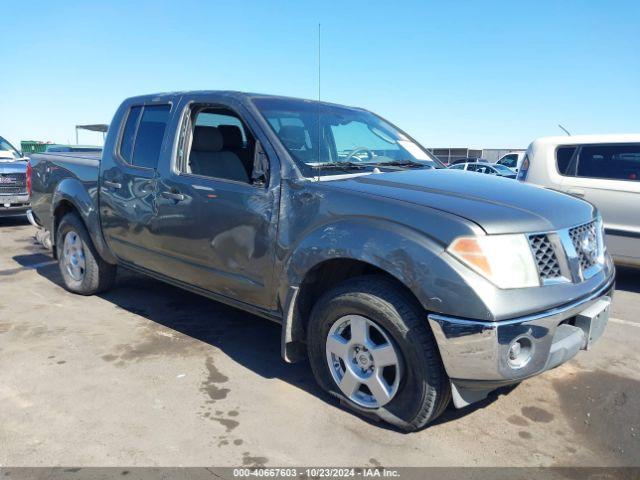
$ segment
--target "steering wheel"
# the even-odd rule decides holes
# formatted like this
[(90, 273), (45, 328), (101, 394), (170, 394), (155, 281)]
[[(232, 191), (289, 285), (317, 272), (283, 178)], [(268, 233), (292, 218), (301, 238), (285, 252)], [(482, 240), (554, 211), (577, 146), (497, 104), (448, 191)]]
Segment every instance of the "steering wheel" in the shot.
[[(368, 148), (363, 146), (361, 146), (353, 149), (347, 156), (344, 161), (344, 162), (348, 162), (352, 160), (352, 159), (357, 153), (364, 152), (366, 153), (368, 157), (366, 160), (372, 160), (374, 156), (373, 152)], [(358, 162), (362, 162), (363, 160), (358, 158), (357, 160)]]

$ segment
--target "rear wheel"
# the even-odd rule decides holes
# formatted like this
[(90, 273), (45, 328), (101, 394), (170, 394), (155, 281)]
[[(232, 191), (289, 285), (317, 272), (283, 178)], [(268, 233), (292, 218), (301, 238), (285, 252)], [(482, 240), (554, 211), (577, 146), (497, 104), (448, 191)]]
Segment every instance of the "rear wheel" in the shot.
[(381, 276), (367, 276), (347, 281), (324, 295), (313, 308), (308, 327), (308, 348), (312, 369), (320, 386), (339, 398), (349, 407), (357, 411), (374, 416), (407, 431), (419, 430), (442, 413), (450, 401), (450, 385), (439, 355), (438, 349), (422, 308), (411, 295), (391, 280)]
[(97, 252), (84, 224), (76, 213), (68, 213), (61, 220), (57, 230), (56, 245), (59, 267), (66, 289), (74, 293), (85, 295), (91, 295), (106, 290), (112, 286), (115, 280), (116, 272), (116, 267), (104, 261)]

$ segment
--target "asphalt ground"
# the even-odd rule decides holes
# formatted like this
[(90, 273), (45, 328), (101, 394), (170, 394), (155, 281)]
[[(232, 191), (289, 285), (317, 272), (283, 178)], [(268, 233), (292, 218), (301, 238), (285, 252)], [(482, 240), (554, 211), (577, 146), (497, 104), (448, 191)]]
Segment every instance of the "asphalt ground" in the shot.
[(0, 466), (507, 466), (639, 466), (640, 458), (640, 270), (619, 269), (611, 319), (605, 333), (592, 350), (581, 352), (567, 364), (510, 388), (501, 389), (482, 402), (462, 410), (449, 409), (436, 423), (417, 433), (406, 434), (349, 413), (316, 386), (307, 362), (289, 365), (280, 359), (280, 329), (276, 324), (139, 275), (120, 271), (116, 289), (95, 297), (76, 296), (64, 290), (58, 269), (50, 254), (33, 240), (34, 228), (22, 220), (0, 219)]

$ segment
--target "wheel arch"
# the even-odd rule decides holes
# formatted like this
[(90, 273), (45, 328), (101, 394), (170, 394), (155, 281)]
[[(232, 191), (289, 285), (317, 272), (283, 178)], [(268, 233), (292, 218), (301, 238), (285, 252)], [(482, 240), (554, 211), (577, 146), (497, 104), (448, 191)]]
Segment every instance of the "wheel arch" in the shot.
[(294, 362), (305, 357), (306, 326), (311, 309), (319, 297), (326, 291), (346, 279), (369, 274), (376, 274), (386, 277), (406, 291), (425, 309), (433, 305), (433, 298), (426, 294), (427, 277), (431, 275), (430, 264), (443, 252), (443, 247), (427, 236), (405, 226), (374, 221), (357, 220), (324, 226), (307, 236), (292, 252), (285, 263), (283, 278), (279, 291), (283, 313), (281, 352), (285, 361)]
[(66, 214), (74, 212), (78, 215), (84, 224), (98, 253), (105, 262), (116, 265), (116, 259), (107, 246), (102, 235), (99, 213), (97, 206), (97, 188), (91, 196), (85, 185), (75, 178), (66, 178), (59, 183), (53, 193), (51, 206), (52, 210), (52, 233), (51, 238), (54, 255), (56, 255), (56, 250), (55, 246), (58, 226), (61, 220)]

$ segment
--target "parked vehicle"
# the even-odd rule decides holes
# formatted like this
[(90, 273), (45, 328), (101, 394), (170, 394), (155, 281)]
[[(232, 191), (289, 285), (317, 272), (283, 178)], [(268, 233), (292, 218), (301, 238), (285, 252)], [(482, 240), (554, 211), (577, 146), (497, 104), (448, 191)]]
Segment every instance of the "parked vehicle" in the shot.
[(588, 201), (595, 205), (601, 211), (604, 221), (608, 248), (616, 263), (633, 266), (640, 266), (640, 211), (637, 207), (640, 203), (640, 134), (628, 135), (592, 135), (549, 137), (537, 139), (529, 147), (518, 178), (522, 181), (539, 185), (565, 192)]
[(496, 163), (497, 164), (502, 165), (511, 169), (518, 173), (519, 170), (525, 155), (525, 151), (520, 151), (518, 152), (511, 152), (507, 154), (502, 156)]
[(29, 207), (29, 198), (31, 186), (29, 182), (27, 172), (30, 167), (27, 159), (5, 139), (0, 136), (0, 217), (9, 216), (25, 215)]
[(516, 172), (502, 165), (485, 163), (463, 163), (454, 165), (448, 168), (486, 174), (515, 179), (516, 177)]
[(406, 430), (420, 429), (443, 412), (452, 397), (457, 408), (481, 399), (498, 386), (516, 382), (559, 365), (591, 345), (601, 334), (607, 321), (615, 272), (603, 242), (600, 215), (592, 205), (564, 194), (485, 176), (447, 170), (410, 136), (370, 111), (326, 103), (236, 92), (188, 92), (135, 97), (125, 101), (114, 115), (101, 160), (83, 153), (33, 155), (33, 219), (51, 233), (64, 284), (69, 291), (89, 296), (113, 286), (117, 264), (281, 323), (283, 358), (292, 362), (308, 357), (317, 382), (355, 411), (373, 415)]
[(479, 157), (471, 157), (467, 158), (463, 158), (452, 161), (449, 165), (451, 166), (460, 164), (469, 163), (490, 163), (487, 159)]

